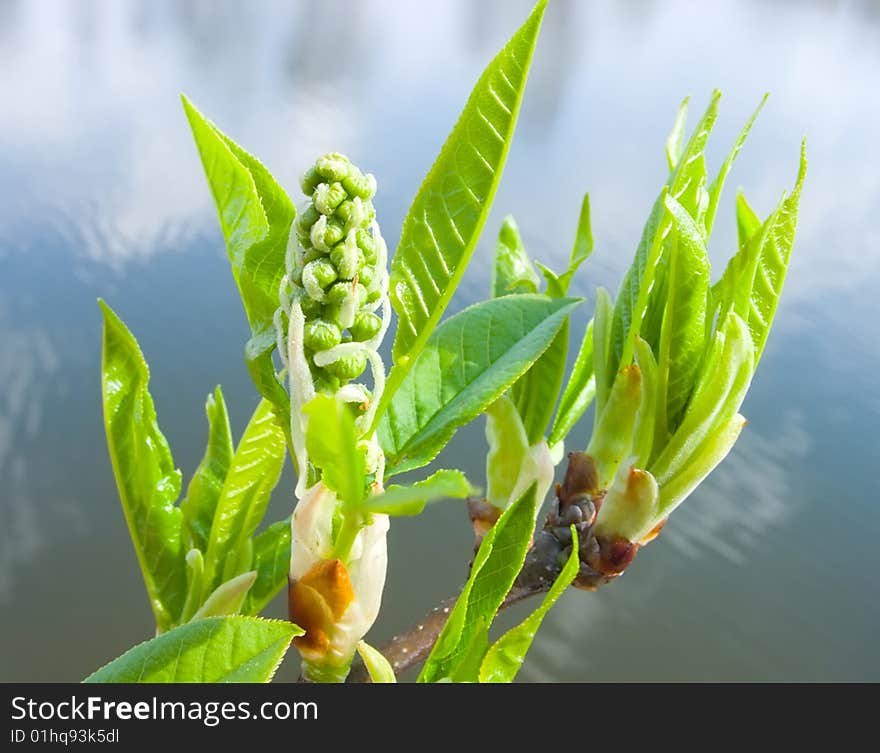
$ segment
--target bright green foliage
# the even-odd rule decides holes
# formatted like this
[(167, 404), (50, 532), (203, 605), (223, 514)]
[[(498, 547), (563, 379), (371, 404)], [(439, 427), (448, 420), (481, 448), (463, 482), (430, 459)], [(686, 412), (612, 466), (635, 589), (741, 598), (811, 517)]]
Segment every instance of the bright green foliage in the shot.
[(185, 548), (182, 533), (183, 514), (175, 504), (181, 490), (181, 473), (175, 469), (169, 445), (158, 427), (153, 401), (148, 389), (149, 369), (134, 337), (115, 313), (101, 300), (104, 319), (102, 374), (102, 391), (105, 427), (109, 452), (124, 514), (143, 576), (158, 630), (162, 632), (173, 626), (183, 607), (187, 588), (184, 562)]
[(286, 448), (283, 434), (270, 402), (263, 399), (254, 413), (238, 445), (218, 500), (205, 555), (205, 573), (202, 593), (204, 599), (224, 581), (251, 569), (252, 549), (251, 538), (263, 519), (271, 493), (278, 481), (282, 469)]
[(249, 683), (270, 681), (294, 637), (304, 632), (289, 622), (238, 616), (210, 618), (186, 624), (134, 647), (85, 679), (85, 683)]
[(214, 590), (191, 619), (196, 620), (212, 617), (238, 614), (241, 610), (247, 596), (257, 577), (257, 572), (252, 570), (233, 577), (224, 582)]
[(211, 526), (217, 503), (233, 457), (234, 450), (226, 405), (220, 386), (207, 398), (206, 411), (209, 423), (209, 430), (207, 447), (204, 457), (196, 470), (188, 487), (186, 496), (181, 502), (180, 507), (183, 514), (189, 545), (202, 551), (206, 549)]
[(672, 218), (671, 242), (668, 253), (667, 292), (658, 355), (658, 408), (662, 414), (657, 420), (667, 424), (670, 432), (674, 430), (691, 390), (705, 344), (707, 298), (709, 287), (709, 263), (702, 232), (685, 209), (672, 196), (666, 195), (665, 205)]
[[(573, 547), (565, 565), (539, 607), (521, 623), (507, 632), (490, 647), (482, 660), (479, 670), (479, 682), (484, 683), (504, 683), (513, 681), (521, 666), (538, 630), (546, 615), (562, 594), (571, 584), (577, 575), (580, 564), (577, 547)], [(577, 531), (572, 525), (572, 540), (577, 541)]]
[(405, 219), (399, 244), (391, 266), (390, 298), (398, 317), (398, 327), (393, 348), (394, 365), (386, 395), (389, 400), (410, 369), (440, 320), (475, 248), (492, 203), (511, 142), (533, 52), (547, 0), (541, 0), (528, 19), (487, 67), (474, 88), (463, 111), (416, 196)]
[(388, 661), (381, 652), (364, 641), (360, 641), (357, 646), (357, 650), (363, 661), (368, 671), (372, 683), (397, 683), (396, 676), (393, 669)]
[(279, 417), (289, 413), (289, 397), (276, 376), (272, 356), (276, 341), (273, 319), (278, 303), (279, 284), (284, 271), (284, 260), (290, 228), (296, 213), (290, 199), (262, 164), (225, 135), (199, 112), (186, 97), (181, 97), (217, 209), (232, 269), (252, 332), (245, 349), (249, 371), (261, 394), (274, 404)]
[(507, 395), (503, 395), (486, 409), (486, 435), (489, 446), (486, 460), (487, 472), (487, 501), (501, 509), (505, 508), (511, 499), (517, 481), (523, 468), (529, 461), (530, 446), (523, 423), (516, 406)]
[(516, 293), (538, 293), (540, 280), (527, 254), (514, 218), (508, 215), (503, 221), (496, 246), (491, 283), (491, 294), (493, 298)]
[(571, 373), (561, 398), (548, 440), (548, 444), (552, 447), (565, 438), (589, 406), (596, 394), (596, 383), (593, 358), (594, 350), (594, 324), (592, 318), (587, 326)]
[(618, 466), (630, 455), (633, 441), (633, 431), (637, 412), (641, 399), (641, 373), (638, 367), (630, 366), (621, 370), (615, 380), (586, 452), (591, 455), (596, 462), (599, 475), (599, 489), (607, 488), (617, 471)]
[(320, 470), (323, 483), (331, 489), (349, 506), (358, 507), (366, 497), (366, 465), (363, 451), (357, 446), (358, 438), (353, 416), (350, 407), (337, 398), (327, 395), (319, 394), (302, 408), (308, 419), (306, 434), (306, 445), (310, 461)]
[(450, 318), (437, 329), (396, 393), (378, 428), (379, 441), (386, 455), (386, 476), (423, 466), (432, 460), (448, 442), (457, 428), (475, 418), (511, 386), (547, 348), (571, 311), (579, 303), (578, 299), (553, 299), (536, 295), (516, 295), (490, 300), (470, 307)]
[(475, 490), (460, 471), (441, 469), (425, 479), (410, 486), (391, 485), (382, 493), (371, 497), (366, 504), (366, 511), (396, 516), (412, 516), (420, 514), (428, 503), (444, 499), (461, 499), (476, 494)]
[(487, 630), (515, 580), (523, 564), (533, 531), (536, 505), (536, 487), (534, 483), (522, 496), (507, 508), (483, 540), (474, 560), (469, 577), (419, 676), (419, 682), (434, 682), (447, 678), (459, 681), (470, 679), (457, 674), (460, 665), (473, 668), (475, 676), (480, 664), (474, 664), (469, 654), (475, 639)]
[(241, 613), (247, 615), (257, 615), (287, 583), (290, 561), (291, 531), (289, 517), (270, 525), (253, 539), (253, 568), (257, 574), (257, 578), (247, 594)]
[(798, 176), (792, 193), (782, 199), (778, 207), (760, 227), (756, 229), (757, 217), (741, 196), (737, 204), (737, 221), (740, 239), (740, 249), (729, 263), (722, 277), (713, 290), (713, 299), (719, 303), (719, 318), (732, 311), (748, 322), (756, 353), (756, 363), (762, 353), (775, 313), (787, 270), (796, 230), (798, 205), (806, 170), (805, 151), (802, 147)]

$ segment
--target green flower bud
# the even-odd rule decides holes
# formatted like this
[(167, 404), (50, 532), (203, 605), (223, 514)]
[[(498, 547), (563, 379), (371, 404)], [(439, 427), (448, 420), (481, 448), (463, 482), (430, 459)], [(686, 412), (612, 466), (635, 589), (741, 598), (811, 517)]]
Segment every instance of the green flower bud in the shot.
[(376, 189), (376, 183), (375, 178), (371, 175), (365, 175), (356, 167), (352, 165), (352, 169), (342, 182), (345, 189), (351, 195), (357, 196), (363, 200), (371, 199), (375, 193)]
[(315, 170), (324, 178), (331, 181), (342, 181), (350, 172), (352, 165), (348, 158), (339, 153), (330, 153), (321, 157), (316, 161)]
[(300, 302), (303, 313), (306, 320), (321, 317), (323, 312), (324, 307), (322, 303), (314, 299), (307, 297), (303, 297)]
[(338, 282), (334, 284), (327, 290), (325, 299), (327, 304), (331, 305), (343, 303), (352, 293), (352, 282)]
[(325, 258), (319, 258), (308, 262), (303, 269), (303, 280), (310, 278), (316, 282), (320, 288), (325, 289), (331, 285), (337, 278), (337, 271), (333, 264)]
[(360, 268), (359, 263), (358, 249), (354, 232), (349, 232), (345, 240), (334, 247), (330, 254), (330, 259), (336, 269), (340, 279), (347, 280), (353, 279), (358, 273)]
[(325, 369), (320, 367), (312, 366), (312, 371), (315, 389), (319, 392), (330, 393), (334, 393), (340, 388), (340, 382), (339, 378), (331, 374)]
[(300, 178), (300, 185), (303, 193), (310, 196), (319, 184), (323, 181), (322, 177), (313, 166), (308, 169)]
[[(367, 287), (369, 287), (373, 281), (375, 273), (375, 268), (366, 264), (366, 263), (362, 261), (358, 275), (358, 281)], [(360, 252), (361, 256), (362, 252)]]
[(359, 312), (355, 317), (354, 322), (349, 329), (352, 337), (355, 341), (363, 342), (368, 340), (375, 336), (381, 328), (382, 324), (382, 320), (376, 314), (368, 312)]
[(312, 203), (310, 203), (298, 213), (295, 223), (295, 228), (299, 239), (302, 236), (308, 237), (309, 232), (311, 228), (321, 215)]
[(324, 183), (319, 183), (315, 189), (312, 198), (315, 208), (322, 214), (330, 216), (339, 204), (347, 198), (347, 193), (342, 183), (334, 182), (330, 184)]
[(377, 260), (377, 248), (376, 243), (371, 233), (365, 229), (359, 228), (356, 232), (356, 243), (363, 253), (366, 263), (373, 265)]
[(341, 333), (339, 327), (334, 323), (320, 319), (316, 319), (308, 322), (305, 326), (303, 342), (306, 348), (316, 351), (326, 350), (336, 346), (341, 342)]
[(365, 354), (361, 352), (357, 352), (342, 357), (324, 367), (325, 371), (341, 380), (347, 381), (355, 379), (361, 375), (365, 370), (367, 365), (367, 359)]

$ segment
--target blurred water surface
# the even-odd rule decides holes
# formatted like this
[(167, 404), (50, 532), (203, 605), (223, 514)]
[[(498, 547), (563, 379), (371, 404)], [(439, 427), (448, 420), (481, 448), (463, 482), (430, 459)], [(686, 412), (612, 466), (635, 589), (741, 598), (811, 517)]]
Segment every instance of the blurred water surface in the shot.
[[(204, 396), (221, 382), (238, 434), (257, 401), (240, 355), (247, 333), (199, 162), (177, 97), (182, 90), (231, 135), (257, 154), (295, 195), (297, 174), (321, 151), (339, 149), (379, 177), (378, 211), (389, 245), (394, 246), (406, 208), (483, 66), (528, 12), (529, 0), (468, 2), (175, 2), (156, 0), (45, 2), (0, 2), (0, 662), (0, 680), (76, 680), (151, 633), (151, 619), (105, 453), (99, 394), (100, 319), (95, 297), (104, 296), (135, 332), (149, 361), (159, 418), (186, 479), (204, 451)], [(880, 499), (873, 476), (878, 469), (880, 264), (875, 232), (880, 189), (877, 130), (880, 120), (880, 2), (579, 2), (554, 0), (547, 14), (516, 137), (492, 216), (454, 307), (485, 297), (493, 232), (506, 212), (514, 212), (534, 256), (560, 266), (569, 250), (582, 191), (591, 191), (597, 251), (575, 282), (574, 292), (591, 297), (597, 284), (616, 290), (665, 172), (663, 145), (679, 100), (689, 93), (698, 112), (716, 85), (726, 92), (709, 156), (716, 165), (765, 90), (773, 94), (733, 172), (710, 253), (720, 265), (734, 247), (733, 189), (740, 184), (762, 216), (794, 181), (800, 137), (808, 136), (810, 163), (795, 254), (775, 328), (744, 410), (750, 421), (730, 458), (676, 515), (620, 582), (595, 594), (568, 592), (548, 619), (520, 676), (527, 680), (878, 680)], [(386, 606), (370, 640), (379, 644), (452, 591), (463, 577), (471, 537), (461, 506), (449, 503), (393, 526)], [(482, 481), (484, 440), (480, 422), (460, 432), (441, 460)], [(269, 511), (271, 520), (287, 514), (292, 481), (285, 477)], [(589, 300), (574, 320), (581, 330), (593, 305)], [(573, 437), (573, 446), (587, 442), (586, 419)], [(280, 676), (295, 677), (295, 659)]]

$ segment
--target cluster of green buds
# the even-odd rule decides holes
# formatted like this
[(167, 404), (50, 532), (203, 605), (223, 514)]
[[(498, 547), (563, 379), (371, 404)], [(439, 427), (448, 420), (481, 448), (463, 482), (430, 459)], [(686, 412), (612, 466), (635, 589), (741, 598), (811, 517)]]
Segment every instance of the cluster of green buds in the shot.
[[(356, 646), (370, 628), (378, 612), (386, 574), (388, 516), (380, 514), (365, 515), (353, 509), (353, 502), (326, 485), (323, 476), (328, 461), (310, 457), (310, 405), (321, 394), (354, 407), (356, 443), (364, 458), (365, 484), (372, 494), (381, 492), (385, 458), (370, 429), (385, 383), (384, 366), (377, 350), (388, 328), (391, 310), (388, 298), (387, 250), (371, 203), (377, 187), (374, 176), (363, 173), (343, 154), (331, 153), (320, 157), (301, 179), (301, 188), (308, 198), (292, 225), (286, 258), (286, 270), (279, 293), (280, 305), (275, 319), (279, 348), (287, 371), (291, 404), (291, 439), (298, 472), (297, 503), (291, 522), (290, 617), (307, 632), (295, 642), (303, 658), (303, 674), (313, 681), (340, 681), (346, 677)], [(358, 382), (369, 363), (373, 385)]]
[[(358, 426), (369, 427), (384, 386), (385, 371), (377, 350), (389, 326), (387, 248), (376, 220), (372, 199), (377, 188), (374, 176), (364, 173), (343, 154), (331, 153), (321, 156), (301, 178), (301, 188), (308, 198), (295, 219), (288, 244), (286, 271), (280, 290), (280, 308), (276, 316), (279, 347), (291, 383), (292, 413), (291, 433), (298, 462), (303, 459), (301, 408), (317, 392), (335, 395), (362, 408)], [(373, 388), (356, 382), (370, 363)]]

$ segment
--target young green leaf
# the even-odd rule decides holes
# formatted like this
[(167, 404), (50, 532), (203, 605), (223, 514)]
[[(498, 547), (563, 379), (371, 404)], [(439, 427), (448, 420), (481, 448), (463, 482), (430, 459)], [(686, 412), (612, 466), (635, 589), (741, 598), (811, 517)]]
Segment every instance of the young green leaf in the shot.
[(486, 500), (500, 509), (504, 509), (510, 501), (515, 486), (521, 470), (528, 461), (530, 445), (523, 423), (516, 406), (507, 395), (503, 395), (486, 409), (486, 435), (489, 447), (486, 460), (487, 478)]
[(649, 468), (662, 488), (676, 475), (686, 467), (694, 453), (730, 422), (737, 412), (748, 389), (754, 367), (754, 349), (747, 325), (738, 315), (731, 313), (725, 319), (715, 336), (681, 424), (665, 446), (658, 446), (662, 451), (656, 461), (652, 461)]
[(555, 299), (534, 295), (516, 295), (489, 300), (470, 307), (450, 318), (437, 329), (399, 389), (378, 427), (378, 437), (386, 456), (386, 476), (425, 465), (433, 459), (447, 443), (457, 428), (467, 423), (482, 412), (516, 381), (546, 349), (579, 299)]
[(656, 431), (655, 423), (656, 419), (658, 393), (657, 376), (658, 367), (650, 347), (642, 338), (637, 337), (635, 344), (635, 359), (642, 375), (642, 389), (640, 402), (633, 431), (633, 444), (630, 452), (634, 463), (637, 467), (646, 467), (651, 457)]
[[(759, 232), (753, 232), (749, 240), (730, 261), (715, 289), (720, 308), (719, 318), (732, 311), (748, 322), (756, 353), (756, 363), (760, 359), (775, 313), (784, 282), (793, 245), (797, 221), (798, 206), (806, 169), (805, 147), (802, 146), (798, 175), (794, 189), (790, 195), (784, 196), (776, 210), (765, 222)], [(738, 222), (753, 223), (751, 210), (746, 205), (740, 210), (738, 206)]]
[(522, 567), (533, 531), (536, 507), (536, 487), (534, 483), (522, 496), (506, 509), (484, 539), (475, 557), (469, 577), (418, 678), (418, 682), (436, 682), (444, 678), (454, 678), (457, 667), (467, 660), (472, 643), (482, 629), (489, 627)]
[(400, 241), (391, 266), (389, 295), (398, 317), (398, 327), (393, 347), (394, 366), (385, 391), (386, 403), (379, 408), (380, 414), (403, 380), (438, 323), (458, 284), (476, 245), (492, 203), (511, 142), (534, 48), (547, 0), (541, 0), (527, 20), (484, 71), (471, 94), (459, 119), (418, 192), (404, 222)]
[(632, 449), (634, 424), (641, 397), (641, 373), (638, 366), (632, 364), (621, 369), (615, 380), (607, 402), (598, 421), (586, 451), (595, 460), (598, 472), (599, 489), (606, 489), (614, 477), (618, 467), (629, 455)]
[(169, 445), (158, 427), (153, 401), (148, 389), (149, 369), (133, 335), (109, 306), (99, 300), (104, 316), (102, 370), (102, 392), (105, 428), (110, 457), (126, 521), (142, 573), (158, 629), (161, 633), (173, 626), (182, 611), (187, 591), (182, 514), (176, 503), (181, 487), (181, 474), (175, 469)]
[(665, 205), (674, 221), (668, 263), (668, 287), (659, 348), (657, 378), (658, 421), (665, 417), (669, 432), (674, 431), (692, 389), (705, 346), (706, 310), (709, 285), (709, 263), (702, 231), (684, 208), (671, 196), (666, 196)]
[(232, 269), (252, 332), (245, 349), (248, 369), (261, 394), (275, 404), (279, 417), (289, 414), (289, 397), (275, 375), (272, 353), (276, 342), (273, 317), (278, 305), (278, 289), (285, 267), (284, 262), (290, 227), (295, 215), (293, 204), (265, 167), (255, 158), (226, 136), (183, 95), (182, 101), (217, 209)]
[[(578, 573), (580, 562), (578, 554), (578, 547), (574, 546), (562, 570), (538, 608), (521, 623), (507, 632), (491, 646), (482, 661), (479, 671), (479, 682), (484, 683), (506, 683), (513, 682), (538, 631), (546, 615), (562, 594), (570, 585)], [(572, 540), (577, 541), (577, 531), (572, 525)]]
[(560, 400), (559, 405), (547, 443), (552, 447), (564, 439), (592, 402), (596, 392), (596, 383), (593, 360), (594, 347), (593, 318), (587, 326), (568, 382)]
[(279, 479), (286, 451), (284, 436), (270, 402), (264, 398), (257, 407), (237, 447), (217, 504), (205, 556), (204, 599), (222, 583), (227, 562), (247, 544), (264, 517), (271, 493)]
[(290, 622), (239, 616), (209, 618), (188, 623), (155, 638), (139, 644), (86, 678), (85, 683), (247, 683), (270, 682), (294, 636), (304, 634), (302, 630)]
[(238, 614), (241, 609), (250, 590), (257, 578), (257, 572), (252, 570), (241, 574), (226, 581), (216, 588), (205, 601), (191, 619), (196, 620), (212, 617)]
[(709, 188), (709, 202), (704, 220), (705, 236), (710, 236), (724, 184), (735, 160), (742, 148), (754, 123), (767, 100), (769, 94), (765, 94), (760, 103), (739, 134), (732, 148), (720, 169), (718, 174)]
[(515, 221), (512, 216), (508, 216), (503, 220), (496, 246), (491, 283), (491, 296), (494, 298), (517, 293), (537, 293), (540, 280), (526, 252)]
[(666, 152), (667, 160), (670, 172), (673, 172), (677, 166), (681, 158), (683, 149), (683, 142), (688, 111), (689, 97), (686, 97), (682, 102), (677, 113), (672, 130), (667, 138), (666, 145)]
[(738, 190), (736, 201), (736, 213), (738, 244), (738, 249), (742, 249), (749, 241), (761, 228), (762, 224), (758, 216), (750, 206), (745, 198), (742, 190)]
[(596, 298), (594, 314), (593, 343), (596, 402), (594, 426), (594, 432), (604, 410), (613, 381), (615, 377), (614, 364), (615, 359), (611, 349), (611, 333), (613, 305), (606, 289), (599, 287), (596, 292)]
[(568, 267), (564, 273), (558, 275), (541, 263), (536, 263), (548, 283), (546, 294), (552, 297), (562, 297), (567, 294), (571, 281), (581, 264), (589, 258), (593, 250), (593, 238), (592, 233), (589, 194), (585, 194), (582, 202), (575, 239)]
[(694, 217), (701, 221), (706, 209), (701, 202), (705, 192), (705, 165), (702, 154), (716, 118), (720, 92), (715, 91), (705, 112), (653, 207), (645, 226), (634, 260), (625, 277), (616, 300), (611, 331), (611, 357), (610, 374), (615, 374), (619, 366), (629, 364), (635, 336), (639, 334), (654, 348), (660, 332), (647, 331), (641, 327), (649, 309), (665, 304), (665, 287), (655, 283), (654, 276), (660, 259), (669, 222), (664, 206), (666, 193), (672, 196)]
[(320, 393), (302, 408), (308, 419), (306, 434), (306, 448), (311, 462), (321, 470), (323, 483), (335, 492), (347, 504), (357, 508), (365, 498), (365, 460), (363, 452), (357, 446), (358, 436), (350, 406), (333, 396)]
[(391, 665), (380, 651), (362, 640), (357, 644), (357, 650), (367, 669), (372, 683), (397, 683), (395, 674)]
[(369, 498), (365, 506), (367, 511), (395, 516), (412, 516), (420, 514), (428, 503), (444, 499), (462, 499), (477, 493), (460, 471), (441, 469), (425, 479), (410, 486), (391, 485), (382, 493)]
[(212, 394), (207, 397), (206, 409), (209, 425), (207, 448), (204, 456), (191, 480), (185, 497), (180, 504), (189, 545), (202, 551), (206, 549), (217, 502), (231, 462), (234, 450), (226, 405), (219, 385)]
[(288, 582), (288, 574), (290, 566), (291, 530), (290, 517), (269, 526), (253, 539), (253, 568), (257, 574), (256, 580), (248, 592), (240, 613), (248, 615), (257, 615)]

